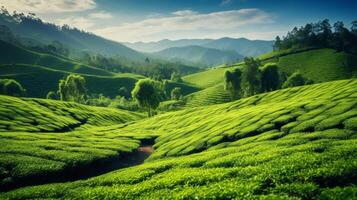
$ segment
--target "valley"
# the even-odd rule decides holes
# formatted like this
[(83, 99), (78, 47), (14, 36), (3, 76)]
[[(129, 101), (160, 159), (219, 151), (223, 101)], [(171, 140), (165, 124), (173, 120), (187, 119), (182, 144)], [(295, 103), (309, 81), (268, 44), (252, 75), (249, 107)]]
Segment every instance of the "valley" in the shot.
[[(18, 12), (9, 12), (15, 4), (5, 4), (10, 8), (1, 7), (0, 12), (0, 199), (221, 199), (313, 199), (322, 200), (357, 199), (357, 22), (352, 20), (350, 28), (339, 20), (333, 23), (327, 19), (304, 23), (280, 34), (281, 27), (291, 27), (278, 15), (269, 19), (270, 12), (252, 8), (242, 8), (238, 10), (224, 10), (227, 6), (236, 5), (238, 1), (215, 2), (215, 12), (187, 10), (167, 11), (167, 5), (176, 6), (171, 2), (135, 3), (135, 9), (127, 2), (122, 2), (123, 8), (114, 3), (88, 0), (49, 4), (44, 1), (31, 4), (18, 0)], [(73, 27), (52, 19), (64, 19), (65, 14), (83, 23), (73, 23)], [(131, 17), (137, 10), (145, 13), (144, 19)], [(155, 13), (152, 6), (166, 8), (165, 12)], [(212, 1), (199, 6), (209, 10)], [(35, 13), (21, 13), (25, 7)], [(48, 15), (42, 5), (53, 12)], [(255, 39), (262, 35), (271, 39)], [(275, 19), (280, 19), (281, 25), (277, 26)], [(135, 42), (130, 38), (140, 35)], [(240, 1), (242, 5), (253, 1)], [(120, 42), (117, 37), (127, 38)], [(109, 12), (111, 6), (117, 10)], [(252, 37), (239, 37), (245, 34)]]

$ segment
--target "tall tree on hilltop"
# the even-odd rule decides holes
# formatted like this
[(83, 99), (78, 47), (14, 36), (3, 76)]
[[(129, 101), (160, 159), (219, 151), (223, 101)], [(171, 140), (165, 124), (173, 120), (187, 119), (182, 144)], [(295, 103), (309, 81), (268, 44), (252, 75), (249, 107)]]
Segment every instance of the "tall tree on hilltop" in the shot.
[(241, 91), (241, 79), (242, 73), (240, 69), (237, 68), (232, 71), (227, 70), (224, 74), (225, 85), (224, 86), (225, 90), (229, 91), (231, 95), (232, 99), (232, 100), (240, 98), (239, 97), (239, 95)]
[(84, 103), (87, 97), (86, 92), (87, 90), (85, 85), (86, 83), (85, 79), (81, 76), (79, 75), (71, 74), (61, 81), (60, 79), (58, 93), (60, 97), (61, 100), (66, 101), (72, 101), (80, 103)]
[(137, 101), (139, 106), (147, 110), (148, 114), (148, 118), (149, 117), (153, 116), (153, 110), (154, 110), (158, 107), (163, 96), (163, 93), (161, 85), (158, 81), (156, 81), (149, 79), (142, 79), (138, 81), (137, 81), (134, 88), (131, 93), (132, 93), (132, 97)]
[(260, 77), (259, 67), (260, 65), (260, 61), (251, 57), (247, 57), (243, 59), (246, 67), (242, 74), (242, 79), (241, 86), (245, 97), (255, 95), (253, 94), (257, 94), (260, 90), (260, 84), (261, 86)]
[(280, 83), (279, 72), (278, 67), (276, 63), (268, 63), (266, 64), (265, 64), (261, 71), (261, 88), (263, 92), (267, 92), (279, 89)]

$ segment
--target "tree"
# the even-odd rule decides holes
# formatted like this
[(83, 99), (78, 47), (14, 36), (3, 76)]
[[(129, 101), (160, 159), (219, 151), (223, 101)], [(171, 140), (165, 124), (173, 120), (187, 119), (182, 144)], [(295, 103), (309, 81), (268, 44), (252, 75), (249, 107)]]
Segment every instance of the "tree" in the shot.
[(24, 96), (26, 91), (22, 86), (20, 83), (15, 80), (11, 79), (0, 79), (0, 94), (8, 95), (13, 96)]
[(175, 100), (179, 100), (181, 98), (182, 94), (181, 88), (179, 87), (175, 87), (175, 88), (171, 90), (171, 99)]
[(348, 29), (344, 27), (344, 23), (339, 21), (335, 23), (334, 26), (335, 33), (334, 34), (334, 44), (333, 44), (335, 49), (339, 51), (346, 51), (349, 45), (349, 36), (350, 34)]
[(177, 82), (183, 82), (183, 81), (180, 74), (176, 72), (173, 72), (171, 75), (171, 80)]
[(264, 66), (261, 70), (261, 88), (263, 92), (266, 92), (276, 90), (279, 88), (280, 84), (279, 76), (279, 72), (278, 67), (276, 63), (268, 63), (264, 65)]
[(148, 113), (148, 117), (151, 117), (153, 113), (153, 109), (154, 110), (159, 106), (160, 102), (162, 99), (163, 93), (161, 85), (158, 81), (156, 81), (149, 79), (142, 79), (138, 81), (137, 81), (134, 88), (131, 93), (133, 98), (137, 101), (139, 106), (142, 108), (146, 109)]
[(282, 88), (285, 88), (292, 87), (305, 85), (307, 82), (307, 80), (298, 72), (293, 73), (291, 76), (289, 76), (287, 80), (283, 83)]
[(357, 20), (353, 21), (351, 23), (351, 32), (355, 34), (357, 34)]
[(233, 100), (238, 98), (240, 96), (238, 95), (241, 90), (241, 79), (242, 73), (240, 69), (237, 68), (232, 71), (227, 70), (224, 75), (225, 85), (224, 85), (225, 90), (230, 91), (232, 99)]
[(71, 74), (64, 79), (65, 80), (60, 80), (59, 83), (59, 88), (58, 92), (61, 100), (66, 101), (72, 101), (80, 103), (84, 103), (86, 99), (86, 92), (87, 90), (85, 86), (86, 82), (84, 78), (79, 75)]
[(251, 57), (247, 57), (243, 59), (246, 67), (242, 74), (242, 78), (241, 87), (244, 93), (244, 95), (245, 97), (250, 96), (256, 94), (260, 91), (260, 75), (259, 70), (260, 62), (257, 58), (257, 60)]
[(49, 91), (46, 96), (46, 99), (53, 99), (53, 100), (57, 99), (57, 96), (55, 92), (53, 91)]
[(279, 36), (276, 36), (275, 41), (273, 48), (274, 51), (280, 50), (281, 48), (282, 43), (281, 45), (282, 42)]

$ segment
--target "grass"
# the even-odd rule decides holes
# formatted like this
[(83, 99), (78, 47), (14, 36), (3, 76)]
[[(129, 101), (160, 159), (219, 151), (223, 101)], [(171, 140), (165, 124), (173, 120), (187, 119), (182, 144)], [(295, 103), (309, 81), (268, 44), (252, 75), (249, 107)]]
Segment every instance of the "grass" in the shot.
[(216, 85), (191, 94), (185, 97), (187, 104), (184, 106), (189, 107), (205, 106), (212, 105), (221, 103), (225, 103), (233, 100), (230, 93), (224, 89), (223, 83)]
[(104, 76), (112, 76), (116, 74), (104, 70), (86, 65), (76, 62), (72, 60), (62, 58), (47, 54), (44, 54), (28, 50), (18, 46), (8, 43), (4, 41), (0, 41), (0, 49), (2, 53), (0, 57), (0, 64), (22, 64), (37, 65), (47, 67), (55, 70), (59, 70), (74, 73), (95, 75)]
[(355, 123), (357, 115), (357, 80), (351, 79), (291, 88), (258, 95), (224, 104), (193, 108), (164, 114), (148, 119), (141, 120), (125, 125), (110, 126), (111, 131), (97, 131), (105, 137), (131, 137), (158, 135), (154, 145), (155, 151), (144, 164), (116, 171), (86, 180), (71, 182), (28, 187), (0, 194), (1, 198), (8, 199), (62, 198), (75, 199), (195, 199), (199, 198), (224, 199), (355, 199), (357, 190), (356, 130)]
[(295, 52), (281, 52), (271, 53), (266, 55), (260, 56), (265, 59), (265, 62), (276, 62), (281, 70), (287, 73), (291, 74), (299, 70), (303, 76), (308, 78), (316, 83), (351, 78), (357, 76), (357, 56), (342, 52), (337, 52), (332, 49), (313, 49), (311, 50), (307, 50)]
[(211, 87), (223, 82), (223, 75), (227, 68), (221, 66), (216, 68), (205, 70), (207, 71), (200, 72), (185, 76), (182, 78), (184, 82), (186, 82), (197, 86), (201, 88), (206, 88)]
[[(35, 65), (31, 65), (17, 64), (15, 65), (0, 65), (0, 78), (7, 78), (14, 79), (20, 82), (27, 91), (26, 93), (28, 97), (44, 98), (49, 91), (58, 91), (58, 84), (59, 80), (64, 78), (71, 73), (65, 71), (55, 70), (41, 66)], [(82, 75), (86, 80), (86, 85), (89, 94), (102, 94), (110, 97), (114, 97), (118, 94), (120, 87), (127, 87), (127, 92), (126, 96), (130, 98), (130, 92), (133, 88), (135, 84), (138, 79), (144, 78), (143, 76), (132, 74), (119, 74), (121, 75), (109, 76)]]

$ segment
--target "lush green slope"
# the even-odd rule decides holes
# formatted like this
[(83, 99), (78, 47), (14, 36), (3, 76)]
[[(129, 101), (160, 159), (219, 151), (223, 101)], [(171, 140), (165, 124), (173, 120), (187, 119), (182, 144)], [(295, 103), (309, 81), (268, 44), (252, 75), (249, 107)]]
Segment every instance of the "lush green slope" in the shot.
[(222, 66), (218, 66), (217, 68), (209, 69), (205, 71), (192, 74), (182, 77), (182, 79), (186, 82), (191, 84), (196, 85), (202, 88), (206, 88), (210, 87), (223, 83), (223, 78), (224, 72), (228, 69)]
[(118, 56), (125, 57), (132, 60), (144, 60), (145, 58), (142, 54), (123, 45), (117, 42), (112, 41), (101, 37), (94, 34), (83, 31), (77, 29), (73, 29), (68, 27), (59, 27), (53, 24), (44, 22), (38, 18), (28, 17), (22, 17), (20, 21), (18, 17), (16, 19), (10, 15), (2, 14), (0, 16), (0, 25), (5, 25), (9, 27), (14, 34), (20, 37), (25, 41), (31, 41), (31, 43), (37, 43), (48, 44), (54, 41), (58, 41), (71, 49), (78, 51), (87, 51), (92, 52), (96, 54), (98, 53), (111, 56)]
[(186, 107), (190, 107), (205, 106), (217, 104), (224, 103), (232, 101), (232, 97), (230, 93), (224, 89), (223, 83), (216, 85), (191, 94), (186, 96), (185, 98), (187, 103), (186, 102)]
[[(115, 130), (111, 130), (108, 126), (121, 124), (141, 119), (143, 115), (122, 110), (85, 106), (80, 104), (50, 100), (36, 99), (18, 98), (6, 96), (0, 96), (0, 186), (1, 190), (9, 187), (37, 183), (52, 181), (58, 179), (67, 173), (74, 173), (85, 166), (89, 167), (93, 164), (116, 158), (123, 153), (132, 151), (138, 147), (141, 142), (133, 137), (116, 137)], [(107, 126), (99, 130), (95, 128), (100, 126)]]
[[(39, 97), (44, 98), (49, 91), (58, 91), (58, 84), (59, 80), (69, 75), (69, 72), (57, 70), (54, 70), (49, 68), (36, 65), (29, 65), (17, 64), (15, 65), (0, 65), (0, 78), (9, 78), (14, 79), (20, 82), (27, 91), (26, 94), (30, 97)], [(133, 88), (137, 80), (145, 77), (139, 75), (131, 74), (121, 74), (110, 76), (103, 76), (87, 75), (81, 74), (86, 80), (86, 85), (89, 94), (102, 94), (106, 96), (115, 97), (121, 87), (127, 87), (127, 92), (126, 96), (130, 98), (130, 92)]]
[(243, 66), (241, 62), (237, 64), (229, 67), (220, 66), (216, 68), (210, 69), (206, 71), (193, 74), (182, 77), (184, 81), (191, 84), (196, 85), (202, 89), (201, 91), (195, 92), (185, 97), (187, 103), (187, 107), (203, 106), (229, 102), (232, 98), (229, 92), (224, 90), (223, 81), (224, 73), (226, 70), (230, 70), (237, 67), (241, 68)]
[(43, 54), (28, 50), (23, 48), (0, 40), (0, 51), (2, 52), (0, 56), (0, 64), (23, 64), (38, 65), (47, 67), (52, 69), (64, 71), (74, 73), (86, 74), (102, 76), (113, 76), (114, 74), (104, 70), (97, 68), (81, 64), (71, 60), (69, 60), (51, 55), (47, 54)]
[(117, 171), (90, 179), (77, 182), (30, 187), (2, 194), (3, 198), (25, 199), (34, 198), (124, 199), (191, 199), (204, 198), (229, 199), (233, 198), (244, 199), (354, 199), (356, 194), (357, 166), (356, 139), (357, 123), (357, 80), (338, 81), (286, 89), (263, 94), (243, 99), (230, 103), (190, 109), (161, 115), (124, 126), (117, 126), (117, 136), (158, 134), (154, 152), (146, 163), (142, 165)]
[(280, 53), (278, 52), (265, 55), (261, 56), (266, 62), (276, 62), (281, 70), (287, 73), (291, 74), (299, 70), (301, 74), (317, 83), (335, 80), (345, 79), (357, 76), (357, 56), (349, 54), (342, 52), (337, 52), (332, 49), (313, 49), (311, 50), (293, 52), (285, 51)]

